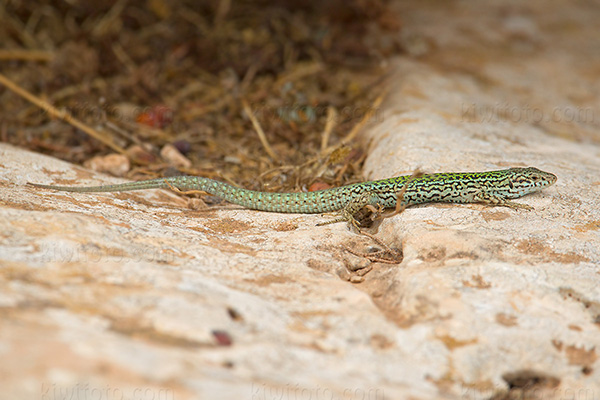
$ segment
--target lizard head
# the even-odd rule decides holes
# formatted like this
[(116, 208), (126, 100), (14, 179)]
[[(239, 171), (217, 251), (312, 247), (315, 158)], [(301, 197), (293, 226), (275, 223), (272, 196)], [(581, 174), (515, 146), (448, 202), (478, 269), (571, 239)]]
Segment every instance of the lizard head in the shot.
[(524, 168), (512, 168), (506, 171), (505, 183), (509, 188), (507, 194), (511, 196), (520, 196), (537, 191), (552, 185), (557, 181), (556, 175), (538, 169), (534, 167), (528, 167)]

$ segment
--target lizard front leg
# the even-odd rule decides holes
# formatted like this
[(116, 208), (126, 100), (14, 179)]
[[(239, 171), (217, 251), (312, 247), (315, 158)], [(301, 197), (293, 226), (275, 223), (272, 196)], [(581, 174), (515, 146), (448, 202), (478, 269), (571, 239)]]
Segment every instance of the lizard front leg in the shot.
[(478, 202), (483, 203), (489, 206), (501, 206), (508, 207), (513, 209), (517, 209), (534, 210), (531, 206), (510, 201), (505, 198), (501, 196), (488, 193), (483, 190), (478, 193), (474, 195), (474, 200)]

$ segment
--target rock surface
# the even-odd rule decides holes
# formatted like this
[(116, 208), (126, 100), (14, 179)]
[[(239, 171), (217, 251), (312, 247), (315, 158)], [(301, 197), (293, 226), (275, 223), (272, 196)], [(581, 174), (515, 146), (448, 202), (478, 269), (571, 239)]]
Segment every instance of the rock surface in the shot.
[(2, 399), (58, 398), (265, 399), (277, 398), (320, 399), (466, 399), (509, 398), (600, 398), (600, 177), (600, 121), (597, 114), (600, 103), (600, 37), (596, 34), (600, 11), (593, 3), (574, 3), (566, 9), (559, 1), (501, 2), (486, 6), (475, 2), (437, 2), (405, 7), (403, 38), (410, 55), (393, 61), (394, 75), (390, 98), (365, 136), (371, 150), (364, 175), (373, 179), (414, 172), (487, 170), (531, 165), (558, 175), (556, 186), (519, 200), (536, 208), (530, 212), (473, 205), (431, 205), (414, 207), (382, 223), (377, 236), (405, 252), (400, 265), (374, 264), (370, 270), (359, 269), (369, 263), (342, 250), (343, 245), (365, 252), (375, 243), (348, 231), (343, 224), (315, 227), (323, 216), (270, 214), (230, 207), (190, 210), (182, 199), (164, 191), (93, 194), (73, 194), (28, 188), (24, 183), (97, 184), (119, 181), (43, 156), (0, 144), (0, 374)]

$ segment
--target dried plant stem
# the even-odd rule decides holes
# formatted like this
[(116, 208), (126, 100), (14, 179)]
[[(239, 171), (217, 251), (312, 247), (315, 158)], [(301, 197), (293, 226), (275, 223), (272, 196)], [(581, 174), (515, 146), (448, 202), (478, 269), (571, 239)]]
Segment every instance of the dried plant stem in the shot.
[(115, 144), (110, 136), (100, 133), (82, 122), (73, 117), (65, 110), (60, 110), (43, 100), (17, 85), (2, 74), (0, 74), (0, 84), (2, 84), (15, 93), (47, 112), (51, 116), (59, 119), (77, 128), (116, 151), (124, 155), (126, 150), (116, 144)]
[(252, 110), (246, 101), (246, 100), (242, 99), (242, 104), (244, 111), (252, 123), (266, 152), (273, 161), (277, 160), (278, 158), (276, 154), (271, 147), (261, 126), (259, 122), (254, 115)]
[(324, 130), (322, 135), (321, 148), (321, 154), (324, 155), (328, 145), (332, 130), (335, 126), (337, 118), (337, 111), (333, 106), (329, 106), (327, 110), (327, 118)]

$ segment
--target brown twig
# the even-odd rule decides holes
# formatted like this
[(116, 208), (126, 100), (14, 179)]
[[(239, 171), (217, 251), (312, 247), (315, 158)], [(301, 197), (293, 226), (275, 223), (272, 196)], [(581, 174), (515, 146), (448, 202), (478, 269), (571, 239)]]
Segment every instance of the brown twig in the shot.
[(332, 131), (335, 126), (337, 118), (337, 111), (333, 106), (329, 106), (327, 110), (327, 118), (325, 127), (322, 135), (321, 146), (321, 154), (324, 155), (326, 150), (328, 146), (330, 136)]
[(250, 119), (253, 125), (266, 152), (273, 161), (277, 160), (278, 158), (276, 154), (271, 147), (261, 126), (259, 122), (254, 115), (252, 110), (246, 101), (246, 100), (242, 99), (242, 104), (244, 111), (249, 119)]
[(359, 252), (344, 245), (344, 249), (350, 253), (358, 257), (365, 258), (372, 262), (378, 262), (392, 264), (397, 264), (401, 263), (403, 259), (403, 252), (391, 248), (381, 240), (375, 236), (359, 229), (359, 233), (368, 237), (385, 249), (375, 252), (371, 253), (367, 253)]
[(332, 151), (336, 148), (341, 147), (349, 143), (358, 135), (361, 130), (366, 124), (373, 116), (380, 106), (385, 98), (387, 94), (387, 90), (383, 90), (385, 91), (377, 97), (371, 106), (369, 110), (363, 117), (360, 122), (353, 127), (346, 137), (345, 137), (338, 143), (327, 148), (322, 152), (327, 153)]
[(114, 150), (122, 154), (126, 152), (123, 148), (114, 143), (110, 137), (99, 132), (73, 117), (70, 113), (65, 110), (60, 110), (43, 100), (17, 85), (0, 73), (0, 84), (2, 84), (12, 91), (45, 111), (50, 115), (63, 121), (81, 130), (90, 136), (98, 140)]
[(37, 61), (50, 62), (54, 57), (54, 53), (46, 51), (36, 50), (14, 49), (0, 49), (0, 60)]

